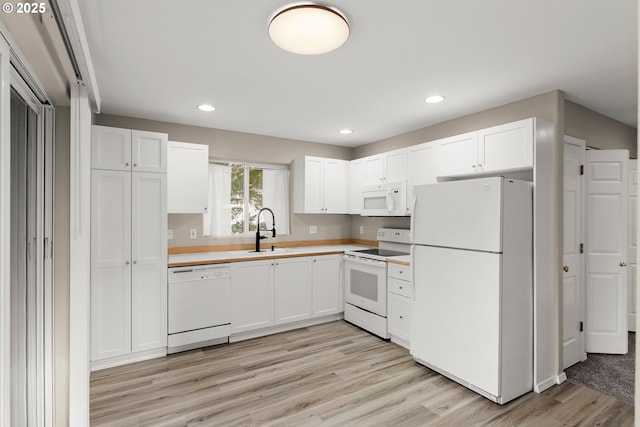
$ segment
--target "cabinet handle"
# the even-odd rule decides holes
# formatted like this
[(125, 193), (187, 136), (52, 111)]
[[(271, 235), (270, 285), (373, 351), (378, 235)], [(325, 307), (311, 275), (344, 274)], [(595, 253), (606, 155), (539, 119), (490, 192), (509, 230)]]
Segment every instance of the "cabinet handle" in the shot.
[(137, 167), (137, 164), (135, 163), (134, 162), (133, 167)]
[(565, 272), (569, 272), (569, 266), (565, 265), (564, 264), (563, 269)]
[(131, 262), (127, 261), (126, 260), (125, 265), (129, 265), (130, 263)]
[(133, 264), (137, 264), (137, 261), (133, 261)]
[(401, 315), (398, 317), (401, 319), (403, 319), (403, 316)]
[(125, 166), (129, 166), (129, 163), (127, 162), (126, 161)]
[(627, 265), (626, 262), (622, 261), (622, 263), (621, 261), (619, 265), (622, 267), (625, 267)]

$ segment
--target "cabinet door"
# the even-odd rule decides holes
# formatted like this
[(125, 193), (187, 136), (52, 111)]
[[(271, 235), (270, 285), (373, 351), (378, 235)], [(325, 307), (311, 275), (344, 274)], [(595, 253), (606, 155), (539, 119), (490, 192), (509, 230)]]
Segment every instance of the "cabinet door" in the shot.
[(275, 265), (274, 296), (275, 306), (275, 324), (281, 324), (310, 318), (312, 314), (312, 297), (310, 263), (311, 258), (303, 257), (302, 258), (284, 259), (276, 260)]
[(411, 312), (412, 308), (411, 303), (411, 298), (390, 293), (388, 295), (388, 330), (389, 334), (409, 343), (410, 338), (411, 316)]
[(364, 171), (362, 159), (350, 161), (350, 176), (349, 183), (350, 187), (349, 194), (349, 213), (359, 215), (361, 214), (362, 193), (362, 187), (364, 180)]
[(413, 185), (419, 185), (437, 183), (436, 172), (435, 143), (428, 142), (412, 147), (408, 151), (408, 167), (409, 173), (407, 191), (407, 208), (410, 214), (413, 207)]
[(167, 147), (167, 157), (168, 213), (205, 213), (208, 203), (209, 180), (208, 175), (208, 157), (209, 147), (205, 145), (169, 141)]
[(92, 172), (91, 191), (91, 351), (91, 360), (95, 361), (110, 357), (128, 354), (131, 350), (131, 218), (131, 173), (119, 171), (95, 170)]
[(407, 149), (402, 149), (400, 150), (396, 150), (384, 154), (385, 170), (385, 182), (392, 182), (403, 181), (407, 179)]
[(231, 305), (231, 327), (232, 333), (238, 333), (274, 325), (273, 261), (269, 260), (265, 261), (253, 261), (232, 263), (230, 267), (232, 300)]
[(450, 176), (471, 174), (476, 172), (478, 163), (477, 145), (478, 137), (477, 131), (443, 139), (437, 141), (437, 176)]
[(363, 159), (364, 167), (364, 184), (367, 185), (374, 184), (378, 184), (384, 181), (385, 172), (384, 170), (385, 164), (385, 160), (382, 154), (374, 156), (367, 157)]
[(514, 170), (532, 168), (533, 164), (533, 118), (523, 120), (482, 130), (478, 132), (478, 170), (482, 172)]
[(131, 147), (132, 137), (130, 129), (124, 129), (94, 125), (92, 128), (92, 146), (91, 150), (92, 164), (92, 169), (119, 170), (131, 170)]
[(302, 213), (323, 213), (324, 206), (323, 195), (323, 159), (315, 157), (306, 157), (304, 163), (304, 209)]
[(349, 202), (348, 169), (349, 162), (344, 160), (332, 159), (324, 159), (323, 182), (323, 191), (324, 213), (340, 213), (345, 214), (349, 211), (348, 206)]
[(166, 346), (167, 334), (167, 244), (166, 235), (167, 225), (166, 202), (166, 174), (158, 173), (134, 173), (132, 175), (132, 208), (131, 212), (132, 224), (132, 282), (131, 286), (132, 344), (132, 352), (154, 349)]
[(167, 172), (167, 145), (168, 135), (163, 133), (152, 132), (133, 130), (131, 133), (131, 153), (132, 171), (139, 172)]
[(313, 316), (321, 316), (343, 312), (343, 285), (341, 265), (342, 261), (339, 255), (314, 256), (312, 266), (313, 308)]

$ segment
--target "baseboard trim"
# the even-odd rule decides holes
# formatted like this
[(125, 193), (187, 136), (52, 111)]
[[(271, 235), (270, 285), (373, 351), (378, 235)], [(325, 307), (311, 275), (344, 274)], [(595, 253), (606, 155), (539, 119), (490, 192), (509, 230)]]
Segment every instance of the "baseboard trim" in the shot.
[(565, 372), (563, 372), (558, 375), (551, 377), (541, 382), (534, 385), (534, 391), (537, 393), (541, 393), (553, 386), (563, 383), (567, 378)]
[(343, 319), (344, 318), (343, 313), (339, 313), (321, 317), (309, 319), (261, 329), (233, 334), (229, 338), (229, 343), (237, 342), (269, 335), (296, 329)]

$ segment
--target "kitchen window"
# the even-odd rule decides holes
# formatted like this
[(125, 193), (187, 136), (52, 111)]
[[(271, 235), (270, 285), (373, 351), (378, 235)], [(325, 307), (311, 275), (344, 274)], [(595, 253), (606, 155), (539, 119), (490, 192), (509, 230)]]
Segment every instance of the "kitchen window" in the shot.
[[(289, 234), (289, 171), (287, 166), (217, 161), (209, 164), (209, 182), (208, 213), (204, 214), (203, 235), (215, 237), (238, 236), (246, 236), (254, 234), (256, 230), (256, 216), (262, 207), (268, 207), (274, 212), (276, 220), (276, 229), (278, 234)], [(271, 217), (266, 211), (261, 216), (261, 229), (271, 228)]]

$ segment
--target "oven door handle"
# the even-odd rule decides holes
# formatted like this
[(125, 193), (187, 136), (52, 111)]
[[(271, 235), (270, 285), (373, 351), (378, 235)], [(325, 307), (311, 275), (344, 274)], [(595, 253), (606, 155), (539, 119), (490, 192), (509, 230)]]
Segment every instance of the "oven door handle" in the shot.
[(352, 262), (357, 264), (371, 266), (379, 266), (386, 265), (386, 261), (375, 260), (371, 259), (364, 260), (358, 257), (350, 255), (344, 255), (343, 257), (344, 261)]

